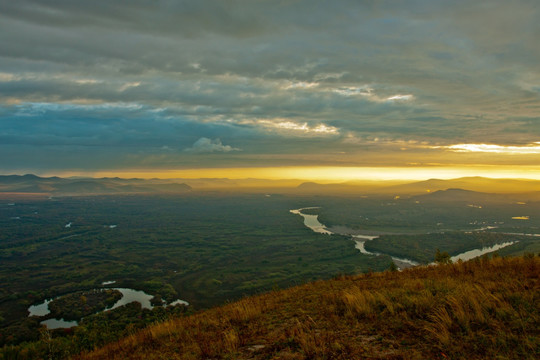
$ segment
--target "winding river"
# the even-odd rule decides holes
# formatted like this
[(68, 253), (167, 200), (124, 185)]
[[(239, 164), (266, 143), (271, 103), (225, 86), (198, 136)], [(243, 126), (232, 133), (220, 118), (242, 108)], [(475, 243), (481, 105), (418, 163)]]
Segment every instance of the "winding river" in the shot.
[[(111, 306), (95, 313), (111, 310), (133, 302), (139, 302), (142, 308), (148, 309), (152, 309), (153, 307), (150, 301), (153, 297), (145, 292), (127, 288), (105, 288), (107, 289), (116, 290), (122, 293), (122, 297), (114, 304)], [(45, 316), (51, 313), (47, 305), (55, 299), (62, 297), (60, 296), (52, 299), (48, 299), (37, 305), (33, 305), (28, 308), (29, 316)], [(48, 319), (40, 322), (45, 325), (49, 329), (68, 328), (79, 325), (77, 321), (69, 321), (62, 319)], [(164, 306), (169, 305), (183, 305), (188, 306), (189, 302), (182, 300), (176, 300), (169, 304), (164, 304)], [(109, 284), (115, 282), (104, 282)]]
[[(388, 255), (383, 253), (370, 252), (366, 250), (364, 245), (366, 241), (372, 240), (379, 237), (378, 235), (366, 235), (339, 233), (333, 232), (323, 224), (318, 221), (318, 215), (311, 215), (302, 213), (303, 210), (321, 208), (319, 207), (306, 207), (289, 211), (292, 213), (304, 217), (304, 225), (317, 233), (332, 235), (333, 234), (350, 235), (356, 243), (355, 248), (359, 250), (361, 254), (372, 255)], [(486, 247), (479, 249), (470, 250), (451, 257), (452, 262), (460, 260), (466, 261), (500, 249), (511, 245), (515, 243), (514, 241), (494, 245), (490, 247)], [(420, 265), (417, 262), (407, 259), (390, 256), (398, 268), (400, 269)], [(537, 234), (532, 234), (529, 236), (540, 236)], [(518, 234), (522, 236), (526, 234)]]
[[(304, 225), (317, 233), (332, 235), (337, 233), (330, 230), (323, 224), (318, 221), (318, 215), (311, 215), (302, 213), (303, 210), (321, 208), (319, 207), (306, 207), (289, 211), (293, 214), (299, 215), (304, 218)], [(354, 248), (358, 249), (361, 253), (368, 255), (382, 255), (379, 253), (373, 253), (366, 250), (363, 244), (367, 241), (372, 240), (378, 237), (378, 235), (362, 235), (340, 234), (343, 235), (350, 235), (354, 240), (356, 244)], [(405, 268), (418, 265), (418, 263), (411, 260), (390, 256), (398, 268), (402, 269)]]

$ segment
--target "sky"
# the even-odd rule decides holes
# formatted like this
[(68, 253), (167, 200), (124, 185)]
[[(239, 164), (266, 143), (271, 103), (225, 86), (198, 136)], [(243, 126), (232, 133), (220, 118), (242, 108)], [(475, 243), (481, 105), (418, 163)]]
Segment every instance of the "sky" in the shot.
[(0, 0), (0, 174), (109, 175), (152, 177), (286, 177), (324, 179), (456, 177), (462, 175), (533, 178), (540, 179), (540, 4), (538, 0), (489, 1), (433, 0), (384, 1), (254, 0), (177, 1), (169, 0), (91, 1), (73, 0)]

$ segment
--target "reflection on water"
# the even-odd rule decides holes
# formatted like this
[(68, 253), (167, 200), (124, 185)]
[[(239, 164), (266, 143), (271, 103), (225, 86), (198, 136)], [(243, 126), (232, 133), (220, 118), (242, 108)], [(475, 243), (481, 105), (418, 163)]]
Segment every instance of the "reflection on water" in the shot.
[(48, 305), (52, 300), (53, 299), (50, 299), (46, 300), (42, 303), (37, 305), (33, 305), (28, 308), (29, 314), (29, 316), (44, 316), (49, 314), (50, 312)]
[(355, 248), (359, 250), (362, 254), (371, 255), (377, 255), (377, 254), (367, 251), (364, 246), (365, 242), (369, 240), (374, 240), (372, 239), (378, 238), (378, 236), (360, 235), (351, 235), (355, 240), (355, 244), (356, 242)]
[[(464, 261), (469, 260), (514, 244), (516, 241), (500, 243), (493, 246), (480, 249), (471, 250), (451, 257), (451, 260), (454, 262), (460, 259)], [(315, 232), (327, 234), (333, 234), (333, 232), (329, 231), (326, 226), (320, 223), (317, 215), (307, 215), (302, 213), (301, 211), (307, 209), (314, 209), (319, 207), (308, 207), (289, 211), (292, 213), (304, 217), (304, 224)], [(355, 241), (355, 248), (359, 250), (361, 254), (370, 255), (382, 255), (379, 253), (374, 253), (370, 252), (365, 249), (365, 242), (379, 237), (378, 236), (364, 235), (351, 235)], [(411, 260), (392, 256), (393, 261), (401, 268), (419, 265), (417, 262)], [(515, 234), (505, 233), (509, 235), (517, 235), (540, 236), (540, 234)], [(480, 230), (489, 230), (497, 227), (488, 226)]]
[(111, 308), (105, 310), (111, 310), (130, 303), (133, 302), (139, 302), (143, 308), (152, 309), (153, 307), (149, 301), (154, 297), (144, 292), (126, 288), (112, 288), (113, 290), (117, 290), (122, 293), (123, 297), (116, 302)]
[[(300, 211), (307, 209), (316, 209), (320, 207), (307, 207), (299, 209), (290, 210), (291, 213), (299, 215), (304, 217), (304, 222), (305, 226), (313, 230), (314, 232), (331, 235), (335, 233), (327, 229), (327, 227), (318, 221), (318, 215), (312, 215), (304, 214)], [(351, 235), (355, 240), (355, 248), (359, 250), (362, 253), (368, 255), (381, 255), (378, 253), (372, 253), (367, 251), (364, 246), (365, 241), (374, 239), (379, 236), (361, 235)], [(398, 268), (404, 268), (418, 265), (418, 263), (408, 259), (397, 258), (392, 256), (392, 260), (397, 263)]]
[[(364, 245), (366, 241), (371, 240), (378, 238), (378, 236), (358, 235), (352, 235), (353, 238), (355, 238), (355, 248), (359, 250), (362, 254), (371, 255), (381, 255), (381, 253), (376, 253), (370, 252), (365, 249)], [(408, 259), (395, 257), (396, 256), (391, 256), (392, 260), (395, 262), (399, 269), (401, 269), (419, 265), (417, 262)]]
[(375, 255), (375, 254), (370, 252), (366, 250), (364, 246), (365, 242), (365, 240), (356, 240), (355, 243), (355, 248), (360, 251), (360, 253), (368, 255)]
[(175, 301), (174, 301), (167, 305), (169, 305), (173, 306), (178, 305), (182, 305), (189, 306), (189, 303), (187, 301), (183, 300), (177, 300)]
[(303, 208), (294, 210), (290, 210), (291, 213), (299, 215), (303, 217), (305, 226), (313, 230), (313, 231), (317, 233), (328, 234), (332, 234), (332, 232), (328, 230), (325, 226), (318, 221), (318, 215), (314, 215), (304, 214), (300, 211), (307, 209), (315, 209), (319, 207), (306, 207), (308, 208)]
[[(148, 309), (152, 309), (153, 307), (149, 301), (154, 297), (146, 293), (145, 292), (127, 288), (109, 288), (118, 291), (122, 293), (122, 298), (117, 301), (112, 307), (96, 312), (95, 314), (105, 311), (111, 310), (133, 302), (139, 302), (142, 308)], [(46, 319), (40, 323), (46, 325), (48, 329), (68, 328), (79, 325), (77, 321), (67, 321), (63, 319)], [(50, 311), (48, 305), (53, 299), (47, 299), (42, 303), (37, 305), (33, 305), (28, 308), (29, 314), (28, 316), (44, 316), (50, 314)], [(177, 300), (167, 305), (182, 305), (189, 306), (189, 302), (182, 300)], [(113, 281), (104, 283), (115, 283)], [(62, 297), (60, 296), (54, 299)]]
[(485, 247), (481, 249), (476, 249), (465, 252), (452, 257), (451, 258), (452, 262), (458, 261), (459, 260), (466, 261), (483, 255), (500, 249), (511, 245), (515, 243), (514, 241), (510, 242), (507, 242), (494, 245), (490, 247)]

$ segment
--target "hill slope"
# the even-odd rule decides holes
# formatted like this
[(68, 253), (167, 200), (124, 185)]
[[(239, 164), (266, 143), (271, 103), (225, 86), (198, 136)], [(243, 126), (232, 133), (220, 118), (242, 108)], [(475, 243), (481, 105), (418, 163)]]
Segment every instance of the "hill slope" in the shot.
[(453, 189), (460, 189), (477, 192), (481, 192), (505, 194), (523, 194), (536, 199), (540, 199), (539, 195), (540, 189), (540, 181), (536, 180), (516, 179), (496, 179), (480, 177), (465, 177), (453, 179), (432, 179), (421, 181), (408, 182), (386, 181), (353, 181), (342, 183), (323, 184), (312, 182), (304, 182), (297, 187), (297, 191), (301, 193), (317, 194), (336, 193), (389, 194), (405, 196), (427, 194), (442, 190)]
[(14, 175), (0, 176), (0, 192), (33, 193), (43, 193), (57, 195), (91, 195), (122, 194), (176, 193), (185, 193), (193, 190), (190, 186), (184, 183), (173, 182), (169, 180), (151, 179), (131, 179), (109, 178), (82, 178), (67, 179), (55, 177), (44, 178), (29, 174), (21, 176)]
[(392, 186), (381, 190), (381, 192), (390, 192), (398, 194), (419, 194), (441, 190), (456, 188), (472, 191), (481, 192), (504, 193), (517, 193), (536, 192), (540, 191), (540, 181), (536, 180), (514, 179), (496, 179), (480, 177), (465, 177), (461, 178), (445, 180), (437, 179), (431, 179), (407, 184)]
[(425, 359), (491, 358), (534, 359), (540, 355), (540, 310), (538, 306), (540, 291), (540, 257), (525, 257), (472, 261), (458, 264), (413, 268), (400, 273), (395, 272), (377, 273), (318, 282), (249, 298), (214, 309), (152, 326), (125, 339), (88, 354), (80, 355), (78, 359), (309, 359), (379, 359)]

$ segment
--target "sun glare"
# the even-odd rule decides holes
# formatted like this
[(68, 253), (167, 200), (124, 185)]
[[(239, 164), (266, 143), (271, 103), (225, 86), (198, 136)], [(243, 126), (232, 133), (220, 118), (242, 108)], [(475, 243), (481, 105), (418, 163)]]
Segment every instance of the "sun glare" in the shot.
[(149, 178), (222, 178), (237, 179), (254, 178), (274, 180), (283, 179), (294, 179), (327, 182), (340, 181), (363, 180), (423, 180), (433, 178), (448, 179), (471, 176), (479, 176), (495, 178), (511, 178), (534, 179), (540, 180), (540, 167), (524, 166), (480, 166), (458, 167), (444, 167), (439, 167), (269, 167), (247, 168), (210, 168), (166, 170), (161, 171), (149, 170), (136, 170), (117, 172), (98, 172), (90, 174), (72, 173), (63, 175), (84, 175), (98, 177)]

